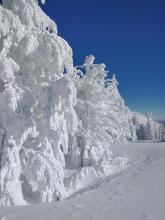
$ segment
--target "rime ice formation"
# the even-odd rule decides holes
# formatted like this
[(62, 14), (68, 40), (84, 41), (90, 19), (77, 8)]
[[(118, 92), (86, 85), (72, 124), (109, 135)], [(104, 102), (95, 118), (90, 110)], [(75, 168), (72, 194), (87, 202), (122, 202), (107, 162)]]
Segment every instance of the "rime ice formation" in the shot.
[(118, 142), (124, 142), (128, 140), (136, 140), (136, 135), (134, 126), (132, 122), (132, 115), (130, 111), (124, 104), (124, 102), (119, 93), (117, 87), (118, 83), (114, 75), (112, 79), (106, 82), (106, 88), (105, 85), (105, 81), (106, 73), (104, 64), (93, 64), (94, 59), (93, 56), (88, 56), (85, 63), (79, 72), (79, 75), (73, 80), (75, 83), (77, 91), (77, 103), (75, 109), (77, 115), (80, 122), (78, 131), (75, 137), (77, 141), (74, 141), (75, 145), (69, 149), (69, 154), (72, 158), (69, 159), (73, 161), (72, 166), (75, 162), (75, 166), (92, 166), (96, 165), (103, 155), (105, 151), (111, 143)]
[(63, 75), (65, 68), (68, 72), (73, 68), (72, 61), (72, 51), (66, 41), (57, 35), (56, 25), (42, 11), (35, 0), (12, 0), (14, 1), (3, 0), (3, 7), (0, 5), (0, 45), (1, 49), (0, 54), (0, 124), (1, 162), (1, 174), (0, 201), (1, 205), (22, 205), (28, 203), (34, 203), (49, 202), (57, 200), (66, 194), (63, 182), (65, 161), (64, 155), (68, 150), (69, 135), (73, 137), (77, 128), (78, 120), (74, 110), (76, 92), (75, 88), (68, 75)]
[(136, 129), (137, 138), (140, 140), (147, 140), (164, 141), (165, 139), (165, 127), (164, 125), (157, 122), (153, 120), (152, 115), (151, 113), (146, 115), (146, 116), (136, 112), (134, 113), (133, 114), (133, 124), (135, 125)]
[[(126, 107), (117, 87), (118, 83), (114, 75), (111, 80), (105, 80), (106, 73), (104, 64), (94, 64), (94, 56), (88, 56), (82, 67), (73, 67), (72, 50), (66, 41), (57, 35), (57, 29), (56, 24), (39, 8), (37, 0), (3, 0), (3, 6), (0, 5), (0, 205), (5, 206), (20, 205), (37, 203), (52, 202), (63, 198), (91, 183), (99, 177), (113, 173), (125, 167), (127, 163), (127, 158), (115, 157), (111, 151), (110, 144), (112, 143), (136, 140), (136, 131), (139, 127), (139, 123), (135, 118), (133, 113)], [(151, 130), (147, 124), (148, 132)], [(152, 138), (152, 136), (147, 136), (147, 138)], [(43, 5), (46, 2), (42, 0)]]

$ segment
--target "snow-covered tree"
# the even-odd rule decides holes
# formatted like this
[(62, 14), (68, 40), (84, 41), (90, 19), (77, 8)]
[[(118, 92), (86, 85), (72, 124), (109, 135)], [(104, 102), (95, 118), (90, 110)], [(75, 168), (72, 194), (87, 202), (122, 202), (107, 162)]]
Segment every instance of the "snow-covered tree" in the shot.
[(146, 116), (139, 113), (133, 113), (133, 122), (136, 128), (136, 131), (138, 140), (152, 140), (159, 141), (163, 140), (163, 138), (162, 134), (164, 134), (163, 127), (163, 125), (153, 120), (152, 114), (151, 113), (146, 115)]
[[(76, 113), (78, 117), (79, 121), (79, 132), (77, 133), (77, 137), (78, 145), (80, 150), (78, 152), (75, 150), (76, 146), (70, 149), (71, 153), (70, 154), (73, 162), (74, 160), (77, 166), (77, 160), (74, 159), (77, 157), (79, 157), (79, 166), (95, 165), (104, 153), (105, 149), (109, 147), (109, 143), (117, 142), (121, 142), (129, 140), (136, 140), (136, 132), (134, 126), (132, 122), (132, 116), (130, 110), (126, 107), (122, 98), (120, 95), (117, 87), (118, 83), (114, 74), (111, 80), (106, 80), (107, 72), (104, 64), (94, 64), (95, 58), (91, 55), (86, 58), (85, 63), (77, 68), (78, 77), (77, 74), (74, 80), (77, 90), (77, 103), (75, 107)], [(79, 156), (74, 156), (78, 154)]]
[(145, 130), (145, 139), (150, 140), (154, 140), (155, 138), (155, 128), (154, 123), (152, 118), (152, 114), (150, 113), (151, 114), (147, 114), (147, 122)]
[[(38, 5), (38, 1), (34, 0), (3, 0), (3, 6), (0, 5), (0, 153), (1, 156), (0, 161), (1, 165), (0, 174), (0, 205), (21, 205), (31, 203), (52, 202), (65, 196), (64, 177), (65, 157), (63, 155), (68, 153), (69, 137), (73, 137), (77, 129), (78, 122), (74, 107), (76, 103), (76, 89), (70, 79), (70, 77), (73, 67), (72, 54), (72, 50), (66, 41), (57, 35), (57, 28), (55, 23), (47, 16), (44, 13)], [(67, 69), (68, 74), (64, 75), (64, 69)]]

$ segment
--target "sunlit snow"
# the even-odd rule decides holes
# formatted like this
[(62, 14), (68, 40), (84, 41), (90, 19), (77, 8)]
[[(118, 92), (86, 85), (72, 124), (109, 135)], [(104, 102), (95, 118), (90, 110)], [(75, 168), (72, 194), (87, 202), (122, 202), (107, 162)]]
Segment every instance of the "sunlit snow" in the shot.
[[(40, 8), (37, 0), (3, 0), (3, 5), (0, 5), (0, 206), (16, 206), (55, 202), (61, 200), (89, 187), (107, 177), (115, 175), (130, 166), (130, 154), (115, 153), (114, 144), (135, 141), (142, 139), (146, 140), (159, 141), (165, 139), (165, 131), (164, 126), (154, 121), (151, 114), (145, 116), (130, 110), (125, 104), (118, 90), (118, 82), (114, 74), (111, 79), (107, 79), (107, 72), (105, 64), (94, 64), (95, 58), (92, 54), (84, 58), (85, 62), (77, 67), (73, 67), (72, 49), (65, 40), (58, 35), (57, 26)], [(17, 219), (17, 212), (13, 218)]]

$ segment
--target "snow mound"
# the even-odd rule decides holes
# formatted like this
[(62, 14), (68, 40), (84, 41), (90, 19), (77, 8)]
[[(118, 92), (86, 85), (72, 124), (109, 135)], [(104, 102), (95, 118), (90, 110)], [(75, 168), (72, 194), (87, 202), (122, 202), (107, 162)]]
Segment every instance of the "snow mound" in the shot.
[(86, 189), (84, 190), (90, 189), (92, 185), (98, 184), (101, 179), (101, 181), (105, 178), (110, 175), (113, 175), (127, 168), (128, 166), (128, 161), (129, 161), (127, 157), (123, 157), (117, 156), (119, 157), (113, 157), (111, 151), (106, 150), (103, 155), (96, 165), (97, 166), (87, 166), (80, 169), (76, 172), (73, 173), (70, 177), (65, 179), (64, 182), (66, 188), (67, 194), (67, 196), (71, 196), (74, 193)]

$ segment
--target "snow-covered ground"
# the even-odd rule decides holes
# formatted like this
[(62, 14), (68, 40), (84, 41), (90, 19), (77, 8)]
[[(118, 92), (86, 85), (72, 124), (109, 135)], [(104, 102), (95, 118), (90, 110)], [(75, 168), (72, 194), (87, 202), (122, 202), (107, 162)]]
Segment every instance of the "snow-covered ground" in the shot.
[(100, 181), (67, 199), (60, 202), (56, 202), (55, 204), (46, 204), (30, 206), (5, 208), (0, 208), (0, 216), (1, 220), (53, 220), (111, 220), (165, 220), (165, 210), (164, 206), (165, 202), (165, 174), (164, 170), (165, 166), (165, 143), (152, 143), (140, 142), (138, 143), (132, 143), (118, 144), (114, 145), (113, 153), (117, 155), (120, 154), (129, 156), (130, 160), (128, 168), (120, 172), (114, 176), (110, 176), (105, 179), (100, 180)]

